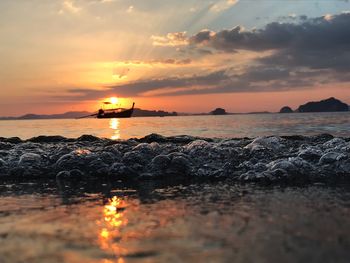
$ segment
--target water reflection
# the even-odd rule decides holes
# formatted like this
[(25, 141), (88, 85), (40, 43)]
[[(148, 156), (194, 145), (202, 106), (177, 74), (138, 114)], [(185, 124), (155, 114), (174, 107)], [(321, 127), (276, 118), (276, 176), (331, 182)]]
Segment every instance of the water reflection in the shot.
[[(301, 187), (272, 187), (252, 185), (238, 185), (224, 182), (172, 185), (142, 182), (142, 184), (128, 187), (118, 182), (99, 182), (67, 184), (63, 182), (56, 188), (55, 182), (26, 183), (22, 180), (18, 182), (10, 181), (0, 183), (0, 263), (27, 262), (74, 262), (107, 263), (124, 262), (255, 262), (259, 261), (270, 262), (278, 261), (293, 262), (311, 258), (318, 262), (325, 258), (338, 262), (344, 262), (349, 256), (350, 233), (349, 210), (350, 190), (348, 184), (334, 185), (312, 185)], [(60, 195), (71, 202), (60, 203), (59, 199)]]
[(115, 196), (107, 200), (107, 202), (103, 208), (103, 219), (97, 222), (101, 228), (98, 239), (100, 248), (105, 251), (111, 253), (117, 257), (119, 262), (124, 262), (122, 256), (123, 255), (127, 254), (127, 249), (122, 247), (119, 242), (122, 238), (121, 229), (124, 226), (128, 225), (128, 220), (125, 215), (126, 212), (125, 209), (127, 205), (127, 201), (119, 197)]
[(115, 140), (120, 139), (120, 127), (119, 129), (120, 124), (120, 120), (116, 118), (112, 118), (111, 120), (110, 118), (109, 125), (110, 129), (112, 129), (113, 133), (113, 135), (111, 137), (112, 140)]

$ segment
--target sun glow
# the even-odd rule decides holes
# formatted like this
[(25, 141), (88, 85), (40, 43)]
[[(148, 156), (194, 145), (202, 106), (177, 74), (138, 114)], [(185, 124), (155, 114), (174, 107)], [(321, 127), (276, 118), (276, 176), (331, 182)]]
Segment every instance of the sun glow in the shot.
[(110, 103), (114, 104), (118, 104), (119, 100), (117, 97), (111, 97), (109, 98), (110, 102)]

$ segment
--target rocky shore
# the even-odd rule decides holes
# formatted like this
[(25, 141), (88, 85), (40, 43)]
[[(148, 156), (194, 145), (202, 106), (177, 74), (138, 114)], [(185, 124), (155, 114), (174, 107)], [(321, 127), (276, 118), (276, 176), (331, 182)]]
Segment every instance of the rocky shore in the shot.
[(219, 178), (228, 178), (238, 182), (294, 182), (314, 182), (340, 180), (350, 180), (350, 138), (336, 138), (328, 134), (308, 137), (302, 136), (268, 137), (229, 139), (200, 138), (189, 136), (164, 137), (155, 133), (142, 138), (116, 141), (98, 138), (90, 135), (84, 135), (76, 139), (69, 139), (59, 136), (40, 136), (24, 141), (18, 138), (0, 138), (0, 178), (54, 178), (72, 180), (83, 180), (90, 177), (109, 177), (114, 179), (147, 180), (167, 178), (202, 178), (206, 179)]

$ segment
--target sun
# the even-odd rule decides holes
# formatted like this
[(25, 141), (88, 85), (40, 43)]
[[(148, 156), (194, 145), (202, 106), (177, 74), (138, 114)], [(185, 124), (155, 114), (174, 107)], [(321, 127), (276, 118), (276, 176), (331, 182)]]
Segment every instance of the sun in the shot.
[(118, 104), (119, 101), (117, 97), (110, 97), (109, 99), (112, 105), (113, 104)]

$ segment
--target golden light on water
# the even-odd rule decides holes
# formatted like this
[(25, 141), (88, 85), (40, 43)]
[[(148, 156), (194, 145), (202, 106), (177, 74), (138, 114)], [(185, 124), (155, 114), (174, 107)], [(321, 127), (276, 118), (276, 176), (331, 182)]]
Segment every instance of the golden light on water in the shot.
[(110, 129), (114, 130), (113, 131), (113, 133), (111, 137), (112, 140), (116, 140), (120, 139), (120, 127), (119, 129), (120, 124), (120, 120), (117, 118), (112, 118), (114, 119), (110, 119), (109, 124)]
[(99, 223), (102, 227), (99, 233), (99, 245), (102, 249), (106, 251), (111, 252), (118, 257), (118, 262), (123, 262), (122, 255), (126, 254), (126, 249), (121, 246), (116, 240), (121, 239), (121, 227), (126, 226), (128, 222), (127, 218), (125, 216), (125, 212), (124, 210), (126, 206), (126, 201), (116, 196), (112, 197), (114, 198), (109, 199), (108, 203), (103, 207), (103, 220)]

